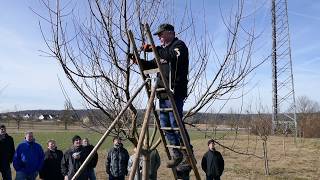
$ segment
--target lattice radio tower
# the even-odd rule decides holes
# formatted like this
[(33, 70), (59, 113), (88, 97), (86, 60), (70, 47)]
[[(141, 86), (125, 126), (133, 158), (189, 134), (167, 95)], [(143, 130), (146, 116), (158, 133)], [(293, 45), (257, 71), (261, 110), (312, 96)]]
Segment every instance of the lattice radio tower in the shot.
[(295, 136), (297, 136), (297, 119), (296, 114), (295, 95), (293, 78), (292, 63), (290, 41), (289, 28), (288, 17), (287, 4), (287, 0), (272, 0), (272, 38), (273, 42), (272, 47), (272, 59), (273, 97), (272, 129), (273, 133), (287, 133), (289, 128), (295, 131)]

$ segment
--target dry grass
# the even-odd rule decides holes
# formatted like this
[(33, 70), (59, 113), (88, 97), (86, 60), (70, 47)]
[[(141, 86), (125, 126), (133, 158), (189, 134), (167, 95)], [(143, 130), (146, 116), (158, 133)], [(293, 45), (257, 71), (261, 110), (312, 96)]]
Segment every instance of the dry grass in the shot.
[[(269, 137), (267, 146), (268, 145), (270, 176), (264, 176), (264, 160), (252, 156), (242, 155), (236, 153), (218, 146), (217, 147), (224, 157), (225, 161), (225, 171), (221, 179), (309, 179), (320, 179), (320, 139), (298, 139), (296, 145), (293, 138), (289, 137), (285, 139), (285, 145), (286, 152), (283, 151), (283, 137)], [(66, 150), (70, 145), (70, 140), (74, 134), (78, 134), (84, 137), (89, 137), (92, 143), (96, 143), (101, 136), (100, 134), (93, 133), (83, 129), (72, 130), (67, 131), (59, 130), (59, 132), (54, 132), (46, 130), (49, 127), (43, 128), (35, 128), (25, 127), (21, 129), (35, 129), (37, 141), (41, 143), (45, 149), (45, 142), (51, 138), (57, 139), (61, 150)], [(243, 134), (235, 137), (233, 132), (218, 141), (225, 146), (232, 147), (236, 150), (242, 152), (253, 153), (262, 157), (262, 142), (258, 137), (253, 135), (249, 136)], [(204, 134), (191, 131), (190, 132), (195, 155), (198, 162), (198, 166), (201, 176), (204, 177), (204, 173), (200, 168), (200, 164), (202, 156), (207, 150), (207, 139), (204, 139)], [(107, 177), (105, 170), (106, 151), (112, 144), (109, 137), (99, 151), (99, 161), (96, 169), (97, 179), (106, 179)], [(171, 170), (165, 167), (167, 159), (165, 154), (161, 145), (159, 150), (162, 162), (158, 174), (158, 179), (163, 180), (169, 180), (173, 179)], [(8, 132), (14, 137), (16, 144), (23, 139), (23, 130), (18, 131), (12, 128), (8, 128)], [(131, 154), (133, 152), (126, 141), (125, 145)], [(217, 135), (222, 136), (225, 132), (221, 132)], [(190, 179), (195, 179), (192, 173)], [(13, 178), (15, 173), (13, 169)]]
[[(286, 151), (284, 155), (283, 146), (283, 137), (270, 137), (268, 141), (270, 176), (264, 176), (264, 164), (263, 160), (252, 156), (240, 155), (218, 146), (217, 149), (223, 154), (225, 161), (225, 171), (221, 179), (291, 179), (319, 179), (320, 175), (320, 139), (310, 139), (298, 140), (298, 142), (295, 146), (293, 138), (289, 137), (285, 139)], [(240, 135), (235, 142), (234, 147), (237, 151), (245, 152), (254, 153), (259, 156), (262, 156), (262, 141), (257, 140), (257, 136), (251, 136), (249, 139), (249, 147), (248, 144), (248, 136), (244, 135)], [(194, 148), (196, 158), (198, 162), (198, 166), (202, 177), (204, 177), (204, 173), (200, 168), (200, 164), (202, 156), (207, 149), (207, 139), (199, 139), (201, 140), (192, 141)], [(158, 179), (163, 180), (173, 179), (171, 170), (164, 167), (167, 160), (162, 148), (160, 148), (160, 155), (162, 159), (162, 163), (158, 173)], [(97, 173), (98, 179), (106, 179), (104, 160), (100, 159), (97, 169)], [(229, 137), (219, 141), (221, 143), (227, 146), (232, 146), (235, 137)], [(100, 152), (100, 157), (105, 158), (105, 152)], [(191, 175), (191, 179), (195, 179), (192, 173)]]

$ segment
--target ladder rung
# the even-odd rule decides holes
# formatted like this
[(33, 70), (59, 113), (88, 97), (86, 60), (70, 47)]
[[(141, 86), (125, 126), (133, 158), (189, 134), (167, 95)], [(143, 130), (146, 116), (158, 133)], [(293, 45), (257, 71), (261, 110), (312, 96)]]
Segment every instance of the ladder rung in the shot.
[(169, 112), (173, 111), (173, 108), (160, 108), (156, 110), (158, 111), (165, 112)]
[(159, 129), (164, 130), (173, 130), (178, 131), (180, 129), (178, 128), (166, 127), (162, 127)]
[(143, 70), (143, 72), (145, 75), (158, 73), (159, 72), (159, 68), (157, 68), (153, 69)]
[[(156, 90), (157, 92), (164, 91), (165, 91), (165, 88), (157, 88)], [(149, 89), (149, 92), (151, 92), (151, 89)]]
[(186, 149), (186, 147), (184, 146), (179, 146), (171, 145), (167, 145), (168, 148), (173, 148), (182, 149)]
[(165, 91), (165, 88), (157, 88), (156, 91)]

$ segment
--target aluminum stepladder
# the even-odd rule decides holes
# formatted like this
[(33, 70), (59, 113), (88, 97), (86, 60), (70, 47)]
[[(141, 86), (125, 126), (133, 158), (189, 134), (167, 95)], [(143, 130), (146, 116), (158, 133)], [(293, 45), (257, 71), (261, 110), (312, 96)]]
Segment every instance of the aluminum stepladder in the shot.
[[(128, 31), (129, 38), (133, 49), (133, 53), (138, 64), (139, 65), (140, 73), (144, 81), (149, 77), (149, 73), (150, 74), (160, 73), (161, 80), (158, 77), (154, 86), (152, 87), (148, 84), (145, 85), (147, 94), (149, 99), (141, 132), (140, 133), (136, 152), (137, 156), (135, 157), (139, 157), (141, 152), (142, 146), (142, 142), (144, 138), (148, 124), (149, 114), (153, 111), (157, 127), (159, 129), (160, 137), (165, 149), (165, 151), (169, 160), (172, 158), (169, 151), (169, 148), (176, 148), (186, 151), (188, 160), (190, 165), (194, 172), (195, 177), (197, 180), (201, 180), (200, 175), (196, 165), (196, 160), (192, 151), (190, 143), (187, 138), (187, 135), (182, 120), (179, 115), (174, 99), (173, 94), (169, 87), (169, 84), (160, 61), (160, 57), (155, 46), (154, 41), (151, 34), (149, 25), (145, 23), (144, 27), (148, 39), (150, 44), (151, 44), (155, 59), (158, 68), (153, 69), (149, 70), (144, 70), (141, 61), (137, 48), (133, 34), (131, 30)], [(156, 110), (153, 103), (155, 96), (156, 92), (163, 90), (163, 88), (157, 88), (158, 82), (159, 81), (162, 81), (167, 96), (169, 101), (171, 102), (172, 108), (160, 108)], [(159, 117), (157, 111), (170, 112), (172, 112), (174, 116), (178, 126), (178, 128), (165, 127), (161, 127)], [(183, 143), (179, 146), (172, 145), (168, 145), (164, 133), (165, 130), (170, 130), (179, 131)], [(133, 180), (138, 164), (139, 158), (135, 158), (132, 169), (129, 178), (131, 180)], [(173, 166), (172, 171), (176, 180), (177, 176), (176, 168)]]

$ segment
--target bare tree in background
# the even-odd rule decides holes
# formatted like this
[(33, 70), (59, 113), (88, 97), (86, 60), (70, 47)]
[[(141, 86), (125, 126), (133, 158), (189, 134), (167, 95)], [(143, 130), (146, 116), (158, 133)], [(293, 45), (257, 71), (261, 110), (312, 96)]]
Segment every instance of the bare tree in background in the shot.
[(319, 117), (320, 108), (319, 103), (313, 100), (306, 96), (301, 96), (297, 98), (297, 106), (298, 120), (299, 133), (300, 137), (320, 137), (319, 128), (320, 128)]
[(68, 128), (68, 124), (69, 126), (72, 122), (72, 119), (73, 109), (72, 105), (70, 101), (66, 100), (64, 106), (64, 108), (61, 119), (64, 125), (64, 129), (67, 130)]
[(259, 136), (262, 141), (263, 153), (264, 165), (265, 171), (265, 175), (269, 175), (270, 174), (269, 170), (269, 166), (268, 151), (267, 144), (269, 135), (271, 134), (272, 122), (271, 116), (267, 113), (263, 113), (263, 108), (260, 109), (258, 113), (258, 117), (253, 119), (252, 120), (252, 126), (254, 133), (255, 133)]
[[(77, 1), (62, 2), (58, 0), (54, 2), (42, 0), (42, 2), (48, 9), (48, 15), (40, 15), (50, 26), (41, 26), (44, 38), (49, 50), (48, 55), (57, 59), (67, 77), (76, 89), (86, 101), (90, 108), (99, 109), (104, 113), (107, 118), (96, 122), (97, 125), (107, 127), (106, 119), (110, 120), (114, 119), (128, 101), (137, 88), (141, 81), (136, 71), (137, 67), (133, 66), (129, 58), (131, 47), (127, 34), (128, 29), (133, 30), (138, 41), (142, 44), (146, 43), (143, 29), (141, 24), (147, 22), (154, 31), (160, 23), (169, 22), (175, 25), (178, 35), (188, 44), (190, 53), (189, 98), (194, 102), (183, 118), (190, 117), (202, 109), (208, 108), (218, 99), (227, 99), (237, 90), (243, 87), (246, 83), (245, 79), (251, 71), (257, 67), (251, 60), (254, 42), (257, 38), (253, 27), (246, 28), (243, 24), (247, 16), (244, 12), (244, 0), (239, 0), (228, 17), (222, 16), (226, 31), (226, 44), (224, 53), (216, 52), (212, 35), (207, 31), (200, 36), (198, 31), (199, 25), (195, 23), (191, 8), (185, 7), (184, 16), (177, 22), (173, 22), (169, 17), (178, 17), (177, 12), (170, 11), (171, 7), (176, 1), (168, 1), (121, 0), (89, 1), (85, 4)], [(137, 109), (143, 108), (142, 97), (135, 101), (128, 109), (125, 115), (118, 122), (118, 126), (114, 129), (114, 133), (126, 137), (135, 144), (137, 140)], [(206, 30), (207, 23), (203, 23), (202, 28)], [(204, 19), (209, 14), (203, 14)], [(146, 58), (146, 54), (141, 54)]]
[(319, 103), (315, 101), (310, 99), (309, 97), (305, 96), (299, 96), (297, 99), (297, 112), (300, 113), (311, 113), (320, 111), (320, 107)]

